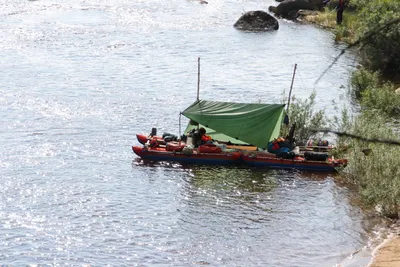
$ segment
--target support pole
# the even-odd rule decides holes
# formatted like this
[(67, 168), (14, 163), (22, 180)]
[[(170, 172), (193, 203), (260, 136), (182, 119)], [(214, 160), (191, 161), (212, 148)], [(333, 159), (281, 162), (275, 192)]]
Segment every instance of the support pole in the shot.
[(200, 57), (198, 57), (198, 77), (197, 92), (197, 101), (199, 101), (199, 97), (200, 83)]
[(291, 98), (291, 96), (294, 80), (297, 67), (297, 62), (294, 67), (293, 75), (292, 78), (291, 85), (289, 93), (287, 108), (287, 112), (286, 110), (287, 115), (288, 115)]
[(180, 111), (179, 118), (179, 145), (181, 145), (181, 118), (182, 114)]

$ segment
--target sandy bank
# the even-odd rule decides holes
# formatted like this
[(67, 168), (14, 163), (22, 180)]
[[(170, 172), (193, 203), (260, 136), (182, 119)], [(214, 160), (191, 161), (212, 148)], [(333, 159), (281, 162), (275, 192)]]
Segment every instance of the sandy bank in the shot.
[(373, 253), (374, 258), (369, 266), (370, 267), (399, 267), (400, 265), (400, 234), (395, 234), (397, 235), (394, 235), (377, 248)]

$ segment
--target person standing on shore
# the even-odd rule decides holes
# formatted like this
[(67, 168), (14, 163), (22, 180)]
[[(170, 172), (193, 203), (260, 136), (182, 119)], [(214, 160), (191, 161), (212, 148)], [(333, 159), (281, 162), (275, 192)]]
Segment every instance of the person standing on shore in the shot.
[(343, 18), (343, 13), (345, 4), (345, 0), (339, 0), (339, 3), (337, 7), (337, 18), (336, 20), (338, 25), (341, 25)]

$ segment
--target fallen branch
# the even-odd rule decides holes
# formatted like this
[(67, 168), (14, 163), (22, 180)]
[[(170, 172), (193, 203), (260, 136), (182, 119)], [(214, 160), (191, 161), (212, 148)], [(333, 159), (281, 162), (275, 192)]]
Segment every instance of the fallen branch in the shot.
[(396, 140), (385, 139), (375, 138), (368, 138), (357, 135), (344, 132), (335, 131), (326, 129), (313, 129), (310, 131), (314, 132), (333, 133), (339, 136), (342, 136), (357, 139), (363, 141), (374, 143), (380, 143), (392, 145), (399, 145), (400, 147), (400, 141)]

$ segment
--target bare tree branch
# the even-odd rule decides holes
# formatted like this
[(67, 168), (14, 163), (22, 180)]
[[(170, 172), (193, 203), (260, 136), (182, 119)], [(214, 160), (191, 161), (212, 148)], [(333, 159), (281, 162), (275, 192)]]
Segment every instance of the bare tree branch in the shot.
[(370, 31), (365, 34), (364, 36), (353, 43), (348, 45), (346, 48), (342, 49), (340, 53), (336, 56), (332, 62), (322, 73), (315, 82), (314, 85), (318, 83), (321, 79), (328, 71), (339, 59), (346, 51), (347, 50), (351, 48), (360, 44), (361, 44), (361, 48), (366, 42), (366, 41), (376, 34), (383, 31), (383, 30), (387, 30), (388, 28), (394, 24), (396, 24), (400, 23), (400, 18), (396, 18), (396, 19), (391, 20), (378, 27), (376, 27)]
[(385, 139), (375, 138), (368, 138), (353, 134), (352, 134), (345, 132), (340, 132), (327, 129), (313, 129), (310, 131), (314, 132), (333, 133), (339, 136), (342, 136), (357, 139), (363, 141), (374, 143), (380, 143), (392, 145), (399, 145), (400, 147), (400, 141), (396, 140)]

